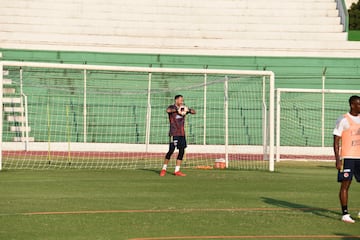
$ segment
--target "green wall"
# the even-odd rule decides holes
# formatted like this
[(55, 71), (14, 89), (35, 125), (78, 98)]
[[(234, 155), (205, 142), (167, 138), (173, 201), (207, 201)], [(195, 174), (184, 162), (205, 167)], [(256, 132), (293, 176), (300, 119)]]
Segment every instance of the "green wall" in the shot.
[[(360, 59), (336, 58), (274, 57), (201, 56), (183, 55), (131, 54), (111, 53), (19, 50), (0, 49), (3, 55), (2, 60), (67, 63), (82, 64), (189, 68), (268, 70), (274, 71), (276, 76), (276, 88), (322, 88), (322, 73), (326, 68), (326, 88), (339, 89), (355, 89), (360, 90)], [(47, 126), (49, 122), (48, 115), (52, 124), (57, 121), (56, 128), (51, 128), (50, 141), (83, 141), (82, 94), (81, 73), (60, 71), (56, 73), (48, 73), (46, 82), (41, 76), (35, 77), (36, 73), (31, 74), (31, 81), (24, 86), (24, 90), (33, 94), (29, 103), (29, 119), (32, 130), (31, 135), (38, 141), (47, 141), (49, 136)], [(98, 96), (88, 101), (88, 142), (119, 142), (144, 143), (146, 108), (143, 93), (124, 104), (120, 97)], [(284, 105), (281, 113), (292, 118), (283, 120), (282, 131), (282, 145), (318, 146), (321, 137), (318, 131), (319, 127), (319, 119), (318, 110), (314, 109), (311, 104), (301, 102), (312, 98), (314, 103), (321, 101), (316, 97), (306, 97), (297, 95), (293, 97), (289, 95), (289, 103)], [(236, 86), (231, 93), (234, 99), (231, 103), (230, 124), (231, 131), (230, 142), (234, 144), (261, 144), (261, 115), (258, 114), (262, 106), (247, 102), (236, 102), (241, 96), (237, 96)], [(135, 79), (122, 76), (104, 76), (100, 74), (92, 73), (89, 77), (89, 81), (95, 91), (107, 84), (111, 88), (110, 83), (106, 83), (107, 79), (122, 79), (117, 84), (116, 88), (125, 90), (146, 88), (147, 80), (141, 81), (142, 75)], [(153, 113), (160, 121), (153, 120), (151, 142), (156, 143), (163, 143), (167, 141), (166, 118), (162, 118), (163, 114), (164, 102), (155, 99)], [(223, 132), (223, 125), (217, 118), (223, 114), (222, 101), (215, 101), (207, 106), (217, 113), (210, 117), (207, 122), (209, 143), (220, 143), (224, 140), (218, 138)], [(331, 117), (325, 119), (327, 128), (326, 144), (331, 145), (331, 132), (335, 116), (347, 110), (347, 104), (343, 95), (337, 100), (333, 100), (337, 105)], [(201, 143), (202, 137), (202, 118), (189, 118), (188, 135), (191, 143)], [(202, 101), (202, 92), (194, 89), (185, 93), (189, 98), (188, 103), (197, 104)], [(169, 84), (161, 75), (154, 83), (159, 89), (165, 87), (174, 88), (173, 83)], [(157, 99), (167, 99), (170, 103), (175, 92), (170, 91)], [(222, 92), (222, 86), (214, 87), (214, 92)], [(10, 124), (4, 124), (4, 132), (8, 131)], [(7, 141), (13, 137), (15, 133), (8, 133)], [(12, 78), (18, 78), (16, 70)], [(199, 111), (200, 117), (203, 110), (200, 106)], [(222, 98), (221, 94), (213, 98)], [(252, 92), (250, 84), (248, 90)], [(64, 92), (59, 91), (62, 87)]]
[(257, 57), (251, 56), (247, 57), (225, 56), (205, 56), (183, 55), (147, 54), (98, 53), (92, 52), (43, 51), (0, 49), (3, 55), (3, 60), (48, 62), (67, 63), (104, 65), (114, 65), (154, 67), (205, 68), (214, 69), (218, 68), (223, 69), (251, 69), (262, 70), (264, 69), (274, 71), (276, 75), (276, 87), (316, 88), (321, 88), (321, 78), (324, 68), (326, 67), (329, 78), (326, 85), (327, 88), (346, 89), (353, 89), (359, 88), (357, 84), (360, 72), (360, 58), (317, 58), (295, 57)]

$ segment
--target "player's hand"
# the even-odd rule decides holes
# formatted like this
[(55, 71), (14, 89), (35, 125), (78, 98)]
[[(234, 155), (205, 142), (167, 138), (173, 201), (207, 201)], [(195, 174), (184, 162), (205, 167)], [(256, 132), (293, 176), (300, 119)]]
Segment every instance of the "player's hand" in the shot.
[(335, 166), (336, 164), (336, 169), (341, 170), (342, 168), (342, 160), (337, 160)]
[(184, 105), (182, 106), (180, 106), (177, 110), (178, 114), (182, 116), (185, 116), (189, 111), (188, 107)]

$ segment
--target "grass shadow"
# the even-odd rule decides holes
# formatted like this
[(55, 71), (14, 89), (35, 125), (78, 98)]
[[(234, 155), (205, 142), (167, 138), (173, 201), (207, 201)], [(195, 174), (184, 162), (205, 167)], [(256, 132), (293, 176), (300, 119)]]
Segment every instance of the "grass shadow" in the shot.
[[(314, 207), (307, 205), (295, 203), (277, 199), (265, 197), (261, 197), (261, 198), (264, 203), (272, 205), (281, 208), (286, 208), (291, 209), (295, 211), (298, 211), (311, 213), (318, 216), (327, 218), (335, 220), (339, 220), (340, 212), (338, 212), (328, 209), (324, 208), (320, 208)], [(336, 217), (333, 216), (336, 215)]]
[(345, 240), (354, 239), (360, 239), (360, 236), (356, 236), (343, 233), (334, 233), (334, 235), (343, 237), (338, 239), (341, 239)]

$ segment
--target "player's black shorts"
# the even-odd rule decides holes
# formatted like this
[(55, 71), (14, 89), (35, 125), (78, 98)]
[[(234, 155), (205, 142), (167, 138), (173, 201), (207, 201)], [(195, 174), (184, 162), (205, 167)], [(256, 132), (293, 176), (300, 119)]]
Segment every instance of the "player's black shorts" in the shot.
[(177, 149), (182, 148), (186, 148), (187, 146), (186, 137), (184, 136), (171, 136), (170, 139), (169, 147), (171, 148), (175, 148), (176, 147)]
[(344, 180), (352, 180), (353, 176), (355, 176), (355, 180), (356, 178), (357, 182), (360, 182), (360, 159), (346, 159), (346, 158), (342, 160), (343, 164), (342, 170), (339, 170), (338, 173), (338, 182), (342, 182)]

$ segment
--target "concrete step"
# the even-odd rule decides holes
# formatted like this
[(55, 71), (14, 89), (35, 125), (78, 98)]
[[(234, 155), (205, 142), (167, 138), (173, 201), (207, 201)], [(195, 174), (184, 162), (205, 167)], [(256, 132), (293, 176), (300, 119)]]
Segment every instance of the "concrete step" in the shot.
[(12, 84), (12, 80), (7, 78), (3, 78), (3, 84), (6, 85), (4, 84), (8, 85)]
[[(236, 49), (247, 48), (255, 50), (259, 50), (264, 49), (276, 51), (278, 49), (284, 49), (307, 50), (309, 49), (322, 51), (325, 50), (348, 50), (353, 49), (353, 51), (360, 51), (360, 42), (329, 41), (313, 41), (309, 40), (305, 41), (297, 40), (249, 40), (225, 39), (171, 39), (167, 42), (161, 42), (160, 40), (156, 42), (156, 45), (159, 45), (163, 48), (167, 48), (171, 49), (176, 47), (180, 48), (182, 47), (187, 48), (191, 46), (194, 50), (195, 48), (212, 49), (210, 48), (219, 49)], [(148, 46), (144, 38), (143, 46)]]
[(11, 126), (10, 129), (11, 132), (24, 132), (28, 131), (29, 132), (31, 131), (31, 127), (15, 126)]
[[(321, 17), (338, 16), (338, 12), (335, 7), (326, 9), (322, 8), (318, 9), (311, 8), (307, 9), (296, 8), (292, 9), (286, 8), (274, 8), (270, 7), (266, 8), (262, 7), (255, 8), (241, 7), (243, 6), (224, 8), (215, 7), (209, 8), (204, 6), (195, 10), (191, 8), (177, 8), (173, 7), (165, 8), (143, 9), (145, 10), (132, 9), (124, 10), (122, 15), (120, 15), (115, 12), (108, 12), (110, 19), (125, 21), (134, 20), (146, 22), (150, 18), (154, 22), (161, 22), (160, 20), (166, 19), (169, 21), (182, 18), (186, 21), (188, 17), (191, 18), (208, 16), (206, 17), (227, 16), (259, 16), (257, 17), (265, 16), (306, 16)], [(104, 15), (100, 14), (95, 14), (93, 17), (98, 20), (106, 19)], [(91, 16), (90, 12), (86, 12), (84, 18), (90, 18)], [(137, 17), (142, 16), (141, 19)]]
[(329, 40), (334, 41), (338, 40), (345, 41), (347, 40), (347, 34), (343, 32), (295, 32), (273, 31), (256, 31), (256, 29), (253, 31), (229, 31), (225, 30), (209, 31), (197, 30), (199, 31), (176, 30), (172, 30), (166, 31), (154, 29), (150, 30), (143, 30), (140, 37), (136, 30), (130, 29), (132, 30), (123, 30), (123, 34), (121, 34), (122, 37), (135, 38), (157, 38), (172, 39), (176, 38), (199, 39), (205, 38), (210, 39), (230, 39), (253, 40), (273, 40), (277, 39), (282, 40), (306, 40), (317, 41), (315, 40), (324, 41)]
[(25, 117), (21, 116), (8, 116), (7, 119), (7, 121), (12, 122), (24, 122), (26, 121)]
[[(336, 8), (336, 4), (335, 1), (308, 2), (292, 1), (272, 1), (262, 0), (240, 1), (239, 0), (233, 1), (212, 1), (204, 3), (200, 1), (193, 1), (190, 3), (184, 3), (184, 1), (178, 1), (180, 2), (172, 1), (162, 1), (155, 4), (140, 4), (136, 1), (131, 3), (122, 5), (124, 9), (122, 9), (122, 13), (131, 13), (135, 12), (140, 13), (156, 12), (160, 14), (168, 12), (167, 10), (172, 9), (178, 9), (178, 12), (190, 12), (185, 10), (203, 9), (207, 11), (215, 11), (219, 12), (228, 9), (236, 9), (240, 10), (245, 9), (299, 9), (316, 10), (320, 9), (323, 10)], [(88, 4), (87, 11), (83, 11), (89, 14), (94, 13), (105, 12), (107, 7), (105, 6), (101, 6)]]
[(17, 91), (16, 90), (15, 88), (3, 88), (3, 94), (13, 94)]
[[(215, 0), (209, 1), (202, 0), (192, 1), (189, 0), (185, 1), (157, 1), (157, 2), (145, 0), (141, 1), (122, 0), (120, 4), (115, 1), (108, 1), (107, 4), (90, 3), (83, 6), (82, 14), (86, 13), (94, 15), (94, 16), (100, 13), (110, 13), (112, 9), (116, 8), (119, 10), (114, 12), (122, 13), (124, 12), (133, 11), (142, 12), (150, 8), (153, 12), (160, 11), (165, 8), (175, 8), (180, 11), (184, 9), (198, 9), (202, 8), (209, 9), (215, 9), (219, 11), (228, 8), (237, 8), (237, 9), (254, 7), (259, 8), (304, 8), (313, 9), (311, 8), (322, 9), (334, 6), (335, 1), (282, 1), (272, 0), (268, 1), (264, 0), (230, 1)], [(35, 1), (25, 9), (23, 2), (19, 1), (2, 2), (2, 8), (7, 9), (11, 8), (14, 16), (24, 14), (22, 13), (34, 12), (40, 16), (38, 17), (65, 14), (58, 11), (58, 9), (72, 9), (79, 6), (73, 1)]]
[[(167, 42), (173, 42), (177, 39), (182, 39), (186, 41), (190, 40), (192, 41), (191, 45), (197, 45), (196, 43), (197, 39), (187, 39), (182, 36), (171, 36), (171, 38), (153, 37), (145, 38), (139, 33), (138, 37), (128, 37), (121, 35), (72, 35), (71, 45), (81, 45), (94, 46), (102, 44), (102, 45), (117, 46), (130, 46), (128, 47), (139, 45), (139, 47), (144, 45), (153, 46), (158, 46), (160, 47), (167, 44)], [(210, 28), (215, 31), (220, 28), (224, 31), (244, 32), (249, 32), (253, 31), (260, 32), (288, 32), (288, 34), (295, 33), (319, 33), (323, 32), (330, 33), (342, 33), (342, 26), (340, 25), (319, 26), (313, 25), (264, 25), (266, 24), (258, 25), (238, 25), (228, 26), (214, 25)], [(68, 39), (63, 37), (64, 35), (60, 33), (47, 33), (46, 38), (48, 42), (55, 42), (58, 44), (68, 45), (70, 43)], [(31, 39), (38, 43), (42, 42), (44, 35), (33, 32), (31, 33), (22, 33), (22, 36), (26, 39)], [(16, 40), (16, 35), (9, 35), (5, 42), (11, 42)], [(202, 42), (207, 40), (206, 30), (204, 30), (204, 36), (198, 40)], [(180, 43), (179, 47), (184, 44)]]
[[(16, 142), (26, 142), (27, 138), (26, 140), (26, 137), (14, 137), (13, 141)], [(28, 137), (28, 141), (30, 142), (34, 142), (35, 141), (34, 137)]]
[[(268, 25), (272, 24), (287, 25), (315, 25), (319, 26), (336, 25), (340, 25), (340, 19), (337, 15), (333, 17), (321, 16), (308, 17), (300, 16), (264, 16), (248, 15), (240, 16), (238, 12), (237, 15), (229, 15), (223, 16), (219, 15), (211, 16), (211, 22), (208, 15), (200, 16), (199, 15), (182, 17), (180, 16), (169, 18), (160, 19), (156, 22), (150, 18), (146, 21), (142, 15), (132, 18), (128, 18), (123, 20), (114, 26), (107, 24), (96, 29), (94, 33), (94, 25), (81, 25), (71, 24), (65, 28), (63, 26), (60, 22), (52, 24), (49, 28), (43, 26), (43, 23), (39, 23), (35, 22), (31, 30), (38, 33), (53, 33), (84, 34), (93, 35), (96, 33), (97, 35), (102, 34), (108, 35), (120, 33), (124, 30), (137, 30), (139, 35), (144, 31), (150, 31), (153, 29), (164, 30), (162, 31), (182, 29), (187, 30), (189, 26), (191, 30), (193, 25), (195, 30), (201, 27), (210, 31), (212, 30), (213, 25), (220, 25), (223, 27), (226, 25), (232, 25), (263, 24)], [(29, 32), (28, 26), (24, 23), (2, 23), (1, 27), (3, 31), (11, 32), (15, 29), (20, 32)], [(151, 18), (160, 18), (155, 16), (154, 16)]]
[[(305, 33), (301, 32), (299, 33), (295, 32), (290, 34), (285, 32), (246, 32), (233, 34), (225, 32), (221, 35), (216, 34), (214, 38), (220, 38), (222, 37), (226, 39), (256, 40), (264, 40), (262, 41), (271, 40), (280, 40), (285, 41), (289, 40), (306, 41), (347, 41), (347, 34), (342, 32), (338, 33)], [(198, 34), (193, 34), (196, 36)]]
[[(265, 48), (252, 48), (245, 46), (231, 46), (227, 47), (223, 46), (215, 48), (197, 47), (173, 47), (171, 48), (154, 46), (150, 48), (130, 47), (132, 46), (120, 47), (122, 46), (112, 47), (113, 46), (106, 48), (106, 51), (111, 52), (118, 51), (123, 52), (145, 54), (143, 53), (154, 54), (177, 54), (181, 55), (185, 54), (194, 55), (194, 54), (201, 55), (210, 55), (233, 56), (262, 56), (267, 57), (271, 56), (278, 57), (311, 57), (348, 58), (353, 58), (358, 59), (360, 48), (354, 50), (352, 47), (343, 49), (329, 48), (318, 49), (312, 48), (312, 49), (290, 48), (273, 48), (269, 47)], [(94, 50), (104, 51), (104, 48), (99, 48), (86, 46), (69, 47), (65, 48), (73, 51), (80, 50), (85, 51), (90, 49)], [(41, 45), (31, 45), (34, 47), (41, 47)], [(12, 46), (10, 45), (5, 45), (6, 46)]]
[[(272, 49), (283, 48), (292, 48), (299, 49), (316, 48), (320, 50), (323, 49), (345, 49), (353, 48), (354, 51), (360, 48), (360, 42), (331, 41), (301, 40), (275, 40), (249, 39), (214, 39), (196, 38), (192, 39), (184, 38), (171, 38), (164, 40), (164, 38), (143, 38), (139, 39), (129, 38), (117, 38), (117, 47), (128, 47), (151, 48), (157, 47), (158, 48), (169, 48), (169, 49), (186, 47), (199, 48), (204, 48), (208, 49), (213, 47), (216, 49), (226, 49), (244, 47)], [(109, 44), (114, 42), (111, 40), (104, 39), (101, 41)], [(91, 44), (89, 39), (87, 43)]]
[(11, 103), (15, 103), (20, 104), (21, 102), (21, 98), (9, 98), (5, 97), (4, 99), (3, 97), (3, 102), (4, 104)]
[(9, 75), (9, 71), (7, 70), (3, 70), (3, 76), (8, 76)]
[[(177, 8), (171, 8), (166, 9), (158, 8), (150, 9), (146, 9), (147, 12), (134, 11), (134, 12), (123, 10), (121, 15), (116, 11), (112, 12), (92, 14), (83, 16), (84, 20), (88, 24), (83, 24), (74, 20), (73, 18), (64, 18), (63, 15), (58, 16), (54, 15), (48, 16), (45, 23), (42, 18), (37, 15), (30, 15), (26, 14), (14, 15), (12, 11), (4, 12), (0, 17), (0, 21), (2, 24), (3, 31), (8, 30), (11, 32), (21, 31), (25, 27), (27, 31), (33, 31), (28, 26), (42, 32), (60, 28), (67, 29), (75, 28), (81, 33), (83, 28), (88, 28), (92, 29), (92, 33), (97, 33), (103, 29), (110, 29), (128, 27), (136, 28), (142, 26), (142, 23), (151, 23), (154, 28), (162, 24), (172, 24), (170, 23), (185, 22), (195, 24), (202, 22), (210, 24), (213, 23), (219, 23), (232, 21), (235, 22), (246, 23), (246, 17), (262, 19), (267, 19), (273, 17), (278, 17), (299, 18), (311, 22), (311, 18), (314, 18), (313, 24), (317, 23), (319, 18), (338, 18), (339, 12), (335, 8), (328, 10), (305, 10), (297, 9), (293, 10), (285, 9), (262, 9), (236, 8), (220, 9), (216, 8), (212, 10), (204, 8), (194, 9), (186, 9), (182, 10)], [(8, 24), (14, 25), (7, 27)], [(282, 24), (286, 24), (285, 20)], [(10, 27), (13, 29), (7, 29)]]
[(233, 22), (240, 22), (240, 21), (244, 24), (273, 24), (294, 25), (292, 24), (299, 25), (310, 25), (308, 24), (317, 25), (327, 25), (336, 24), (334, 25), (340, 24), (340, 17), (312, 17), (306, 18), (299, 16), (296, 17), (292, 16), (270, 16), (266, 17), (252, 16), (242, 16), (240, 20), (238, 16), (224, 17), (225, 20), (233, 20)]
[[(346, 35), (342, 32), (342, 26), (339, 24), (330, 24), (322, 26), (313, 24), (291, 25), (268, 24), (264, 23), (262, 24), (247, 24), (243, 25), (237, 24), (221, 25), (215, 24), (210, 26), (200, 25), (187, 27), (183, 24), (179, 24), (177, 29), (165, 29), (150, 27), (142, 30), (131, 28), (125, 28), (119, 29), (110, 34), (105, 29), (96, 35), (86, 35), (85, 29), (82, 30), (85, 35), (82, 35), (76, 38), (87, 38), (83, 41), (88, 41), (92, 39), (114, 39), (113, 42), (121, 42), (120, 38), (127, 38), (130, 43), (142, 38), (163, 38), (167, 39), (172, 38), (188, 38), (192, 39), (197, 38), (231, 39), (236, 38), (241, 39), (245, 38), (266, 39), (278, 39), (321, 40), (325, 40), (329, 39), (336, 40), (345, 40), (347, 39)], [(46, 33), (50, 35), (54, 34), (60, 38), (61, 29), (56, 33)], [(78, 29), (74, 32), (70, 34), (78, 34)], [(29, 32), (29, 37), (31, 37)]]
[[(185, 21), (197, 18), (207, 18), (207, 22), (213, 22), (212, 17), (223, 16), (255, 16), (259, 17), (276, 16), (283, 16), (294, 17), (299, 16), (310, 17), (338, 17), (339, 13), (336, 7), (329, 9), (305, 9), (297, 8), (293, 9), (271, 8), (256, 8), (238, 7), (220, 8), (217, 6), (208, 9), (205, 5), (197, 9), (191, 8), (183, 8), (169, 7), (165, 8), (159, 7), (147, 8), (142, 11), (137, 8), (122, 9), (119, 14), (119, 11), (98, 12), (91, 12), (93, 11), (84, 12), (82, 18), (88, 24), (83, 24), (74, 20), (73, 18), (64, 18), (62, 11), (43, 11), (43, 9), (39, 9), (39, 12), (32, 12), (25, 8), (4, 10), (0, 20), (3, 24), (12, 23), (22, 27), (23, 23), (33, 27), (40, 27), (37, 25), (41, 23), (41, 27), (50, 30), (54, 24), (65, 26), (67, 27), (72, 25), (83, 26), (93, 26), (94, 28), (112, 26), (110, 27), (121, 26), (123, 22), (131, 21), (136, 22), (140, 27), (142, 22), (150, 22), (154, 25), (165, 21), (172, 22), (175, 20), (180, 20)], [(42, 20), (46, 16), (46, 23)]]
[(19, 113), (24, 112), (24, 108), (22, 107), (4, 107), (4, 112), (11, 113), (16, 113), (14, 112)]
[[(304, 2), (282, 1), (276, 1), (256, 0), (252, 0), (250, 1), (245, 1), (247, 2), (239, 1), (234, 1), (237, 3), (231, 2), (223, 2), (220, 9), (223, 8), (227, 8), (236, 7), (240, 8), (259, 9), (290, 9), (288, 10), (297, 9), (305, 9), (310, 10), (310, 11), (315, 9), (318, 10), (323, 10), (336, 9), (336, 2), (334, 1), (322, 2)], [(212, 6), (216, 8), (216, 6), (212, 5)]]
[[(358, 58), (360, 49), (360, 42), (334, 41), (313, 41), (309, 40), (305, 41), (297, 40), (263, 40), (209, 39), (168, 39), (165, 42), (163, 38), (153, 39), (142, 38), (135, 41), (121, 41), (114, 45), (114, 42), (106, 42), (105, 46), (103, 40), (101, 46), (89, 42), (80, 44), (70, 44), (66, 42), (62, 42), (64, 49), (73, 50), (80, 50), (85, 51), (90, 49), (94, 51), (101, 50), (111, 52), (116, 51), (138, 53), (181, 54), (230, 55), (243, 56), (253, 55), (256, 56), (302, 56), (317, 57), (321, 56), (326, 57), (341, 57)], [(14, 46), (6, 40), (2, 44), (3, 48)], [(37, 44), (31, 44), (32, 49), (41, 47), (41, 41)], [(26, 47), (27, 45), (23, 44), (18, 46)]]
[[(179, 23), (176, 28), (171, 27), (164, 24), (160, 26), (151, 26), (151, 24), (146, 23), (140, 28), (128, 27), (132, 24), (128, 23), (127, 27), (121, 28), (99, 30), (98, 34), (91, 33), (91, 29), (82, 29), (82, 34), (79, 34), (78, 29), (57, 30), (53, 29), (56, 32), (33, 33), (23, 32), (23, 35), (29, 38), (35, 38), (40, 40), (42, 35), (47, 35), (49, 39), (53, 39), (57, 41), (66, 41), (61, 36), (69, 34), (76, 36), (74, 40), (79, 42), (84, 41), (89, 42), (98, 39), (97, 41), (109, 39), (109, 41), (117, 42), (117, 38), (128, 37), (140, 38), (147, 37), (153, 37), (157, 38), (162, 37), (171, 38), (178, 37), (182, 38), (186, 37), (195, 38), (199, 35), (203, 38), (208, 38), (214, 36), (237, 34), (256, 32), (281, 32), (282, 35), (296, 33), (312, 33), (316, 34), (323, 33), (342, 33), (343, 27), (339, 24), (328, 24), (324, 25), (308, 24), (269, 24), (265, 23), (243, 24), (215, 24), (210, 25), (202, 24), (197, 24), (187, 25), (183, 23)], [(9, 36), (7, 39), (11, 40), (17, 38)], [(132, 40), (129, 41), (131, 44)]]

